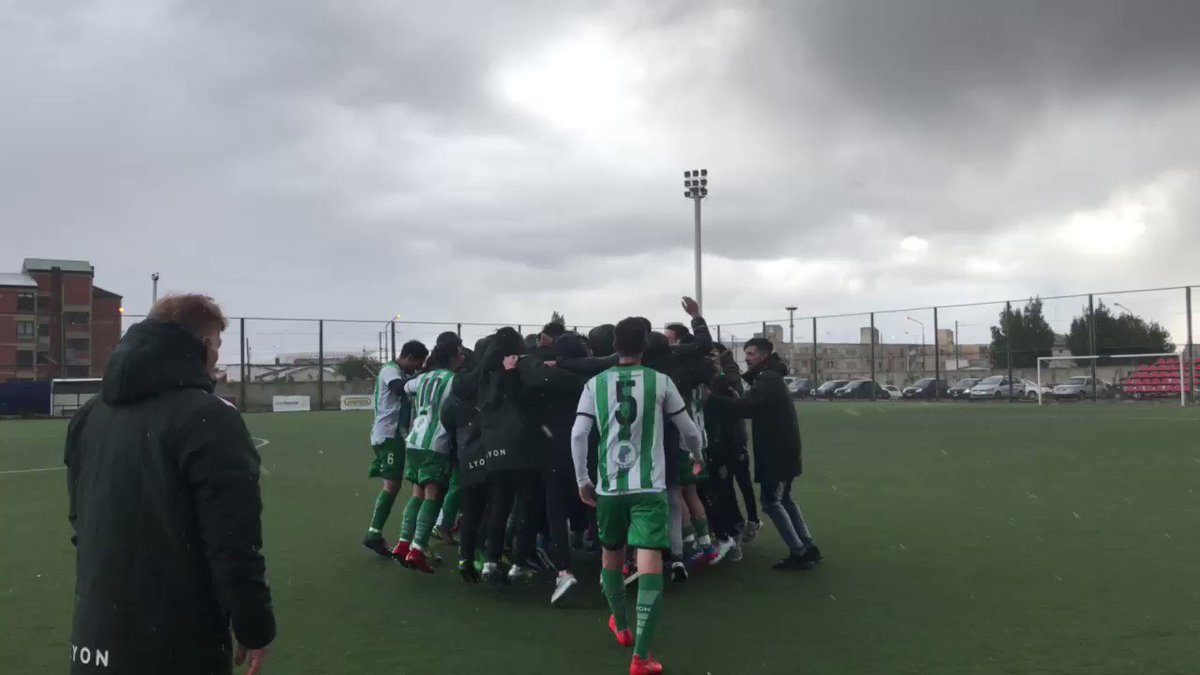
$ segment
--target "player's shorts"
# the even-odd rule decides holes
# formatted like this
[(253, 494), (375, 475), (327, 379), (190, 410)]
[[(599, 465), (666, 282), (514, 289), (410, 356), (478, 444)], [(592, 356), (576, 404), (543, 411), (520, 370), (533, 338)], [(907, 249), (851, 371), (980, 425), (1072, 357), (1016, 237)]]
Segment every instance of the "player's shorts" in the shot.
[(410, 482), (422, 486), (430, 484), (438, 484), (445, 485), (449, 479), (451, 470), (449, 456), (444, 454), (431, 451), (410, 448), (406, 451), (407, 457), (404, 473), (404, 478)]
[(701, 468), (699, 474), (693, 473), (695, 464), (690, 454), (685, 451), (680, 450), (676, 459), (677, 481), (674, 483), (680, 486), (694, 485), (707, 481), (709, 477), (708, 473), (707, 462), (701, 464)]
[(670, 508), (666, 491), (615, 495), (597, 495), (597, 519), (600, 543), (608, 550), (617, 550), (626, 545), (636, 548), (667, 551), (670, 547)]
[(386, 480), (399, 481), (403, 479), (405, 468), (405, 446), (403, 441), (398, 438), (386, 439), (382, 444), (373, 446), (375, 456), (369, 467), (369, 476), (381, 478)]

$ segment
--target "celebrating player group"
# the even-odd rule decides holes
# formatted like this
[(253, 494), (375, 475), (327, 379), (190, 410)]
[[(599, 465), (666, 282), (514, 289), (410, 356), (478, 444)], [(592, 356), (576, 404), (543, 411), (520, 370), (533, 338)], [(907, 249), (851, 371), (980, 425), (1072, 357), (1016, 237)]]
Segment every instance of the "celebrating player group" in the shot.
[[(742, 545), (753, 540), (761, 528), (751, 475), (761, 488), (761, 504), (789, 550), (775, 570), (810, 570), (822, 557), (792, 496), (792, 482), (801, 472), (800, 435), (792, 400), (783, 379), (788, 369), (765, 338), (745, 343), (746, 372), (743, 376), (729, 349), (714, 343), (695, 300), (682, 299), (692, 324), (673, 323), (657, 333), (648, 319), (632, 317), (591, 330), (586, 337), (551, 322), (538, 335), (525, 337), (504, 327), (467, 350), (455, 333), (442, 333), (431, 350), (417, 341), (405, 343), (396, 359), (383, 365), (376, 380), (370, 475), (384, 480), (362, 545), (413, 570), (432, 573), (439, 559), (429, 546), (432, 537), (458, 546), (458, 570), (465, 581), (499, 584), (527, 581), (542, 573), (554, 574), (553, 604), (569, 596), (580, 582), (572, 572), (572, 553), (601, 549), (601, 587), (611, 609), (609, 627), (619, 646), (634, 649), (630, 675), (661, 673), (664, 667), (649, 652), (661, 618), (665, 577), (681, 583), (701, 567), (742, 560)], [(384, 526), (405, 481), (412, 485), (394, 546), (384, 542)], [(626, 586), (637, 583), (635, 632), (626, 609)], [(753, 460), (749, 448), (746, 420), (752, 421)]]

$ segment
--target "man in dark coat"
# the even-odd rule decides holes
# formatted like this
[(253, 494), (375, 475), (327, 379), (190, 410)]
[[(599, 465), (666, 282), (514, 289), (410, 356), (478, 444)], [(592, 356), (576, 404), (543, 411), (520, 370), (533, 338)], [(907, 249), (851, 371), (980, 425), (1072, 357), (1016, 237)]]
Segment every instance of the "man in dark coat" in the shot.
[(755, 338), (745, 343), (745, 354), (748, 370), (744, 378), (750, 386), (743, 398), (712, 396), (712, 406), (752, 421), (755, 479), (761, 486), (763, 510), (768, 514), (790, 551), (790, 555), (774, 567), (778, 569), (810, 569), (822, 558), (802, 515), (792, 498), (792, 482), (801, 472), (801, 441), (794, 403), (783, 380), (788, 368), (774, 352), (773, 344), (764, 338)]
[(213, 394), (213, 375), (226, 319), (210, 297), (184, 294), (158, 300), (146, 320), (130, 328), (108, 362), (100, 395), (87, 402), (70, 421), (65, 453), (70, 520), (76, 551), (76, 581), (70, 673), (218, 675), (232, 673), (231, 625), (239, 664), (249, 656), (251, 673), (259, 673), (277, 631), (261, 548), (260, 457), (237, 409)]

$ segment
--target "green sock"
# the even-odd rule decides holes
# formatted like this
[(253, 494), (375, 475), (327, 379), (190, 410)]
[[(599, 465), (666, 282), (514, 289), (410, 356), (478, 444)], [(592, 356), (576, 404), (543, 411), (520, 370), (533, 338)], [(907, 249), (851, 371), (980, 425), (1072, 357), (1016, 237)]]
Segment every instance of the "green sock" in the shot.
[(461, 504), (461, 492), (457, 478), (457, 472), (452, 474), (447, 494), (444, 499), (441, 515), (442, 526), (448, 532), (453, 528), (459, 515)]
[(662, 603), (663, 578), (662, 574), (643, 574), (638, 580), (639, 587), (636, 607), (637, 619), (637, 632), (635, 644), (635, 654), (643, 658), (647, 658), (662, 611)]
[(411, 542), (415, 531), (419, 512), (421, 510), (424, 500), (414, 496), (407, 503), (403, 513), (400, 534), (400, 541)]
[(602, 589), (607, 599), (618, 630), (623, 631), (628, 627), (626, 614), (624, 582), (621, 570), (614, 570), (602, 569), (601, 574)]
[(415, 533), (413, 541), (414, 546), (423, 550), (428, 548), (428, 544), (431, 531), (442, 505), (441, 501), (437, 501), (426, 499), (422, 503), (417, 516)]
[(711, 539), (709, 535), (709, 530), (707, 518), (698, 518), (693, 521), (694, 530), (696, 535), (697, 543), (702, 546), (706, 546), (711, 545)]
[(382, 537), (382, 530), (390, 514), (397, 496), (395, 493), (390, 493), (382, 489), (376, 500), (368, 533), (369, 537), (373, 539)]

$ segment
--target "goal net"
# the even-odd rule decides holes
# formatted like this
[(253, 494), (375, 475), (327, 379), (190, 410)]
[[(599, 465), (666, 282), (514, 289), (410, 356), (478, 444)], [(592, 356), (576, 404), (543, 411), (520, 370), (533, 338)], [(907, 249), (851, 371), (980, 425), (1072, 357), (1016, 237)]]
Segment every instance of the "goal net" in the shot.
[[(1178, 397), (1180, 405), (1186, 405), (1187, 395), (1191, 380), (1186, 375), (1184, 353), (1146, 353), (1110, 355), (1038, 357), (1037, 364), (1038, 404), (1044, 404), (1044, 397), (1092, 399), (1109, 398), (1169, 399)], [(1103, 366), (1099, 365), (1101, 358), (1108, 363)]]

